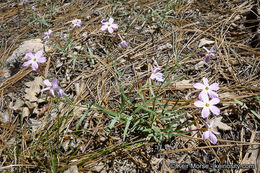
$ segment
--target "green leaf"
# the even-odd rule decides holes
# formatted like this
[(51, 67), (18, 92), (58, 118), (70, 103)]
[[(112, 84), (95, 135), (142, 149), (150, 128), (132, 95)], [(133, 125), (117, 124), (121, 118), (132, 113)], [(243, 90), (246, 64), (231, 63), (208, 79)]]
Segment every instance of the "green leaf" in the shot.
[(121, 117), (118, 116), (114, 117), (114, 118), (109, 125), (107, 131), (107, 135), (108, 135), (110, 131), (114, 126), (115, 124), (120, 118)]
[(82, 122), (85, 118), (89, 112), (90, 109), (93, 103), (92, 103), (87, 111), (85, 111), (85, 112), (78, 122), (77, 121), (76, 127), (76, 129), (77, 131)]
[(133, 118), (132, 117), (131, 115), (127, 120), (125, 127), (123, 137), (124, 142), (125, 140), (125, 139), (128, 129)]
[(253, 113), (258, 119), (260, 119), (260, 115), (254, 111), (252, 110), (250, 110), (252, 114)]
[(65, 95), (64, 97), (67, 102), (71, 105), (75, 105), (75, 103), (73, 103), (70, 99), (70, 98)]
[(128, 104), (132, 104), (132, 103), (127, 97), (124, 92), (124, 88), (119, 85), (120, 90), (122, 97)]
[[(145, 102), (141, 105), (140, 105), (134, 110), (133, 114), (135, 114), (140, 111), (140, 110), (145, 108), (144, 106), (146, 105), (157, 98), (158, 98), (158, 96), (154, 96), (156, 97), (153, 97)], [(147, 110), (148, 109), (146, 109), (146, 110)], [(151, 110), (150, 109), (150, 111), (151, 111)]]

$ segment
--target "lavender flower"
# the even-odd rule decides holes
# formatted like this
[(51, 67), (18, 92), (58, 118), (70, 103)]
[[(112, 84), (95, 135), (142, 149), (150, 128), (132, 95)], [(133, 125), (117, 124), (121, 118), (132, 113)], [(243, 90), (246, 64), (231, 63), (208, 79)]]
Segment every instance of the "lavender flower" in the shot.
[(113, 33), (114, 29), (113, 31), (113, 28), (116, 29), (118, 28), (118, 25), (113, 23), (114, 21), (113, 17), (112, 19), (111, 17), (108, 22), (101, 21), (101, 23), (104, 25), (99, 29), (103, 31), (107, 29), (109, 33)]
[(221, 134), (220, 133), (213, 130), (213, 125), (215, 120), (212, 120), (209, 126), (206, 122), (207, 131), (203, 132), (203, 136), (202, 136), (205, 141), (208, 137), (209, 139), (212, 144), (216, 144), (217, 142), (217, 136), (216, 138), (215, 134), (217, 135)]
[(21, 2), (22, 2), (25, 3), (23, 2), (27, 3), (30, 1), (28, 0), (21, 0)]
[(36, 11), (37, 10), (35, 6), (33, 6), (31, 7), (33, 11)]
[(46, 32), (44, 32), (45, 37), (43, 38), (45, 39), (49, 39), (50, 37), (51, 35), (52, 37), (52, 30), (50, 29)]
[(50, 91), (50, 92), (55, 98), (55, 91), (57, 91), (61, 88), (58, 86), (58, 81), (55, 77), (52, 81), (51, 83), (48, 79), (46, 79), (43, 81), (44, 83), (47, 87), (47, 88), (41, 90), (42, 92), (46, 91)]
[(202, 112), (201, 114), (203, 118), (207, 118), (209, 116), (210, 112), (210, 111), (214, 114), (219, 115), (220, 113), (220, 109), (217, 107), (213, 105), (215, 105), (219, 103), (221, 101), (217, 98), (214, 98), (210, 100), (209, 99), (208, 95), (206, 93), (202, 93), (199, 98), (201, 99), (199, 100), (194, 102), (194, 105), (197, 107), (202, 107), (203, 109), (202, 108)]
[(27, 61), (23, 63), (23, 66), (27, 66), (31, 64), (32, 64), (32, 68), (35, 72), (38, 68), (38, 63), (42, 63), (46, 62), (46, 58), (41, 56), (43, 55), (43, 52), (42, 51), (38, 51), (34, 56), (30, 51), (30, 53), (26, 53), (26, 57), (30, 59), (30, 60)]
[(213, 45), (209, 51), (206, 47), (203, 46), (203, 49), (207, 51), (207, 54), (205, 56), (205, 62), (207, 62), (207, 64), (210, 60), (210, 58), (215, 59), (216, 59), (216, 54), (213, 52), (215, 52), (214, 48), (216, 47), (214, 46)]
[(163, 73), (158, 72), (161, 70), (161, 66), (160, 68), (159, 66), (154, 69), (153, 68), (151, 64), (151, 71), (152, 73), (150, 77), (152, 80), (156, 79), (157, 81), (162, 82), (164, 81), (164, 78)]
[(48, 79), (47, 79), (43, 81), (44, 83), (44, 84), (48, 87), (41, 90), (42, 92), (46, 91), (50, 91), (50, 92), (55, 98), (55, 91), (59, 97), (64, 97), (65, 95), (64, 91), (58, 86), (58, 81), (55, 77), (52, 81), (51, 83)]
[(194, 88), (202, 90), (200, 94), (200, 95), (203, 94), (210, 94), (208, 95), (212, 98), (218, 98), (218, 94), (215, 92), (213, 92), (219, 89), (219, 87), (218, 83), (214, 83), (210, 85), (208, 83), (208, 79), (204, 77), (203, 78), (203, 84), (201, 83), (197, 83), (193, 85), (194, 87)]
[(76, 19), (72, 20), (73, 27), (81, 27), (82, 22), (80, 21), (82, 20), (78, 19), (74, 18)]
[(123, 39), (119, 33), (118, 34), (118, 35), (121, 40), (120, 44), (119, 42), (119, 47), (122, 48), (126, 48), (128, 45), (126, 41), (124, 40)]
[(60, 88), (57, 93), (58, 96), (60, 97), (64, 97), (66, 95), (62, 89)]
[(124, 39), (123, 41), (119, 43), (119, 47), (122, 48), (126, 48), (128, 45), (126, 41)]

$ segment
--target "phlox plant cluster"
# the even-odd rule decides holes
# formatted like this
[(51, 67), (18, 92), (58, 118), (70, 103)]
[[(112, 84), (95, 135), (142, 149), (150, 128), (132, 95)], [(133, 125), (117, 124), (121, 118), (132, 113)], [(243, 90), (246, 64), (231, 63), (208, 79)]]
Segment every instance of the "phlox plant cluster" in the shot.
[[(204, 77), (203, 79), (203, 83), (198, 83), (194, 84), (194, 88), (201, 90), (199, 97), (198, 95), (199, 100), (195, 101), (194, 106), (202, 108), (201, 115), (203, 119), (207, 119), (210, 115), (212, 113), (216, 115), (220, 115), (220, 109), (216, 106), (220, 101), (216, 92), (219, 88), (218, 83), (214, 83), (210, 85), (208, 79)], [(43, 55), (43, 51), (39, 51), (34, 54), (30, 52), (26, 54), (27, 61), (23, 63), (23, 66), (31, 66), (34, 72), (38, 69), (40, 63), (45, 63), (46, 59)], [(48, 91), (53, 97), (59, 96), (57, 97), (63, 97), (66, 95), (65, 93), (58, 84), (58, 79), (54, 78), (51, 82), (47, 79), (44, 80), (45, 88), (40, 91), (44, 92)], [(207, 130), (203, 134), (203, 139), (209, 139), (211, 143), (216, 144), (217, 142), (217, 137), (214, 135), (219, 135), (219, 133), (213, 130), (214, 119), (209, 125), (204, 120)], [(150, 63), (150, 69), (151, 73), (150, 78), (151, 80), (155, 80), (159, 82), (165, 82), (164, 74), (159, 71), (163, 68), (159, 66), (155, 60), (155, 67)], [(111, 16), (108, 21), (104, 20), (101, 21), (102, 27), (101, 25), (100, 31), (104, 32), (107, 30), (109, 34), (113, 34), (118, 28), (118, 24), (114, 23), (114, 20)], [(216, 55), (214, 52), (214, 45), (209, 51), (206, 47), (202, 47), (208, 52), (205, 56), (205, 62), (209, 62), (210, 58), (216, 59)], [(121, 41), (118, 45), (121, 49), (128, 48), (128, 43), (122, 37), (119, 32), (113, 36), (118, 36)], [(82, 20), (75, 18), (71, 21), (74, 32), (74, 28), (78, 28), (82, 26)], [(46, 40), (50, 39), (53, 35), (53, 31), (50, 29), (43, 33), (44, 37), (43, 39)], [(34, 6), (33, 10), (35, 11), (36, 9)], [(22, 2), (27, 2), (26, 0)]]
[[(194, 104), (197, 108), (198, 107), (202, 108), (201, 114), (202, 118), (207, 119), (211, 113), (218, 115), (220, 114), (220, 109), (216, 106), (214, 106), (220, 102), (220, 98), (219, 100), (218, 95), (215, 91), (219, 90), (219, 85), (218, 83), (214, 83), (210, 85), (209, 86), (209, 82), (207, 78), (203, 77), (203, 83), (197, 83), (193, 85), (194, 87), (195, 88), (201, 90), (201, 91), (198, 98), (200, 99), (196, 101), (195, 100)], [(207, 121), (204, 121), (207, 129), (208, 130), (203, 133), (203, 139), (209, 139), (212, 144), (216, 144), (217, 142), (217, 137), (214, 135), (219, 135), (220, 133), (213, 130), (213, 125), (215, 120), (212, 120), (210, 124), (210, 125), (205, 122)]]
[[(35, 54), (31, 53), (33, 52), (26, 53), (25, 58), (26, 56), (27, 61), (23, 63), (23, 66), (27, 66), (31, 65), (31, 66), (34, 72), (35, 71), (38, 69), (39, 65), (39, 63), (45, 63), (47, 58), (43, 57), (43, 52), (41, 51), (39, 51)], [(47, 87), (41, 90), (42, 92), (47, 91), (49, 91), (54, 98), (55, 96), (55, 94), (60, 97), (64, 97), (66, 95), (62, 89), (58, 86), (58, 81), (55, 77), (51, 82), (47, 79), (44, 80), (44, 83)], [(118, 29), (118, 25), (114, 23), (114, 19), (112, 18), (111, 17), (108, 21), (102, 20), (101, 23), (102, 23), (102, 27), (99, 29), (102, 31), (109, 30), (107, 31), (111, 34), (113, 34), (114, 30), (117, 29)], [(83, 22), (79, 19), (75, 18), (71, 21), (73, 28), (80, 27), (81, 27), (82, 23)], [(119, 42), (119, 47), (122, 48), (127, 48), (128, 44), (121, 36), (119, 33), (117, 34), (121, 40), (120, 44)], [(53, 32), (50, 28), (49, 30), (43, 33), (44, 37), (43, 39), (46, 40), (50, 39), (50, 38), (53, 34)], [(34, 11), (37, 9), (33, 6), (32, 10)], [(22, 1), (25, 2), (30, 2), (28, 1)]]

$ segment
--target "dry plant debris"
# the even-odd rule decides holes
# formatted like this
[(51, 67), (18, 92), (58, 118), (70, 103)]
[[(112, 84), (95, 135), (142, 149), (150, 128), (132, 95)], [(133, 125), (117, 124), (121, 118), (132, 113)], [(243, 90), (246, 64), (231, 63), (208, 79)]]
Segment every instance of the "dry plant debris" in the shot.
[[(206, 2), (199, 0), (166, 0), (162, 1), (142, 0), (119, 1), (49, 0), (6, 0), (0, 2), (0, 131), (0, 172), (64, 172), (68, 173), (89, 172), (239, 172), (260, 172), (259, 166), (260, 78), (259, 20), (260, 5), (258, 0), (210, 0)], [(23, 66), (27, 53), (36, 53), (43, 50), (46, 60), (32, 70), (31, 66)], [(200, 94), (201, 90), (209, 91), (212, 83), (217, 83), (219, 88), (214, 86), (219, 98), (204, 94)], [(208, 85), (198, 87), (194, 88), (194, 83), (201, 83), (204, 77), (208, 79)], [(203, 105), (198, 108), (193, 104), (200, 100)], [(205, 56), (209, 57), (205, 62)]]

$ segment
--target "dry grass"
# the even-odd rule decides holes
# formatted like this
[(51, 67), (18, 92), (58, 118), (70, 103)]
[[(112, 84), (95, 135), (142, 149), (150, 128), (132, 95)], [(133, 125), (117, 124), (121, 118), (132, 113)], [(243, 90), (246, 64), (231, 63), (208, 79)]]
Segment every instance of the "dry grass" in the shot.
[[(50, 1), (36, 1), (26, 4), (6, 0), (0, 3), (0, 47), (2, 68), (0, 68), (0, 114), (8, 114), (9, 120), (0, 122), (0, 170), (8, 172), (62, 172), (75, 164), (80, 172), (124, 172), (176, 172), (168, 166), (170, 162), (202, 164), (252, 164), (252, 160), (258, 160), (259, 134), (259, 120), (251, 110), (259, 114), (260, 76), (260, 52), (258, 47), (253, 47), (249, 44), (256, 33), (245, 27), (246, 17), (250, 10), (256, 3), (252, 1), (236, 0), (229, 2), (218, 0), (211, 0), (206, 3), (199, 1), (192, 3), (180, 0), (165, 1), (137, 0), (123, 1), (94, 1), (74, 0), (68, 3), (64, 0)], [(185, 132), (185, 134), (170, 137), (164, 136), (159, 142), (148, 136), (149, 132), (137, 130), (127, 134), (124, 141), (123, 136), (127, 119), (132, 116), (141, 120), (147, 113), (144, 109), (135, 115), (133, 113), (137, 106), (153, 97), (150, 87), (144, 85), (149, 83), (149, 64), (153, 64), (155, 59), (164, 69), (167, 81), (174, 80), (162, 89), (159, 83), (153, 82), (158, 102), (150, 102), (147, 107), (153, 107), (153, 111), (160, 111), (160, 103), (166, 105), (166, 110), (175, 109), (179, 114), (166, 122), (155, 118), (155, 129), (164, 129), (165, 123), (174, 119), (181, 113), (186, 115), (176, 122), (176, 127), (183, 127), (175, 133)], [(59, 40), (60, 35), (69, 34), (70, 22), (75, 17), (81, 19), (84, 25), (73, 32), (73, 44), (70, 49), (77, 57), (73, 57), (70, 53), (60, 51), (53, 45), (45, 53), (49, 61), (36, 72), (21, 66), (23, 61), (17, 62), (16, 73), (6, 71), (6, 60), (23, 41), (35, 38), (43, 38), (42, 33), (50, 28), (55, 32), (52, 41)], [(204, 128), (199, 110), (192, 105), (199, 93), (191, 86), (204, 77), (208, 77), (211, 83), (216, 82), (220, 84), (220, 103), (222, 122), (231, 127), (231, 130), (218, 129), (221, 133), (216, 146), (201, 139)], [(33, 81), (36, 76), (42, 76), (49, 79), (56, 77), (70, 100), (47, 97), (45, 93), (36, 95), (44, 101), (31, 102), (25, 99), (27, 81)], [(107, 19), (111, 15), (119, 25), (119, 32), (129, 44), (127, 49), (118, 48), (120, 39), (114, 35), (99, 31), (102, 19)], [(212, 60), (207, 64), (203, 62), (204, 50), (198, 46), (202, 37), (214, 41), (217, 49), (217, 60)], [(119, 84), (131, 102), (108, 133), (109, 126), (115, 117), (103, 110), (120, 112), (123, 104)], [(46, 14), (46, 23), (37, 23), (32, 17), (31, 5), (34, 5), (41, 14)], [(21, 108), (13, 109), (18, 99), (22, 100)], [(104, 109), (89, 105), (89, 101), (93, 101)], [(238, 105), (236, 99), (246, 104), (247, 108)], [(29, 108), (29, 115), (24, 117), (24, 108)], [(217, 171), (232, 172), (231, 168)], [(139, 127), (147, 127), (144, 121)], [(130, 123), (129, 129), (133, 128), (134, 123)], [(65, 45), (66, 41), (61, 41), (60, 45)], [(188, 171), (200, 172), (193, 169)], [(76, 48), (81, 45), (82, 49)]]

